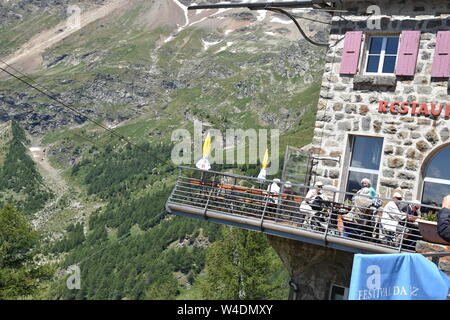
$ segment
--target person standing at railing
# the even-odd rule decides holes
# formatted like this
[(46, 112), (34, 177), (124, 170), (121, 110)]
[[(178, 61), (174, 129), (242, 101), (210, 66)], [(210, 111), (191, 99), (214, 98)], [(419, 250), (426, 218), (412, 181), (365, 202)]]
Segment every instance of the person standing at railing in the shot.
[(373, 206), (377, 195), (375, 190), (371, 185), (370, 179), (366, 178), (361, 180), (361, 189), (352, 197), (353, 208), (346, 214), (343, 217), (345, 228), (344, 226), (345, 235), (354, 238), (360, 238), (364, 240), (370, 240), (372, 236), (373, 222), (373, 217), (374, 211), (372, 207), (377, 208)]
[(318, 181), (315, 185), (316, 188), (312, 188), (310, 189), (305, 197), (305, 201), (308, 203), (311, 203), (317, 196), (321, 196), (322, 195), (323, 187), (323, 183), (320, 181)]
[(278, 204), (278, 198), (280, 191), (280, 186), (277, 184), (281, 182), (280, 179), (273, 179), (273, 182), (268, 186), (267, 190), (269, 194), (272, 194), (269, 197), (269, 201), (275, 204)]
[[(403, 243), (406, 249), (414, 250), (415, 246), (417, 240), (421, 239), (420, 231), (416, 220), (421, 217), (420, 209), (421, 205), (420, 201), (415, 200), (408, 204), (404, 204), (399, 207), (400, 211), (405, 214), (400, 221), (397, 227), (397, 233), (399, 234), (404, 233)], [(400, 241), (400, 238), (397, 240)]]
[(302, 225), (306, 218), (306, 223), (309, 223), (311, 217), (314, 216), (316, 211), (322, 211), (320, 206), (324, 199), (323, 190), (323, 182), (319, 181), (315, 183), (315, 188), (310, 188), (304, 199), (301, 203), (299, 208), (300, 216), (299, 223)]
[(391, 241), (395, 241), (396, 231), (397, 233), (397, 227), (399, 222), (404, 215), (400, 210), (399, 205), (400, 207), (400, 201), (402, 201), (402, 196), (399, 192), (395, 192), (393, 196), (391, 201), (389, 201), (383, 209), (382, 214), (380, 222), (381, 226), (380, 231), (380, 239), (385, 240), (386, 237), (390, 238)]
[(439, 213), (438, 216), (438, 221), (437, 228), (439, 236), (448, 242), (450, 242), (450, 195), (447, 195), (443, 200), (442, 204), (442, 208)]

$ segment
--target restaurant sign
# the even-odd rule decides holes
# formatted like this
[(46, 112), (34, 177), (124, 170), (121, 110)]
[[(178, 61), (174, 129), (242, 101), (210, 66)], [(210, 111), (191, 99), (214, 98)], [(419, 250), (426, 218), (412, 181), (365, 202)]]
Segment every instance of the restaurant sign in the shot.
[(387, 113), (404, 115), (408, 114), (418, 116), (430, 116), (439, 117), (439, 116), (447, 118), (450, 117), (450, 104), (423, 103), (415, 102), (390, 102), (383, 100), (379, 101), (378, 113)]

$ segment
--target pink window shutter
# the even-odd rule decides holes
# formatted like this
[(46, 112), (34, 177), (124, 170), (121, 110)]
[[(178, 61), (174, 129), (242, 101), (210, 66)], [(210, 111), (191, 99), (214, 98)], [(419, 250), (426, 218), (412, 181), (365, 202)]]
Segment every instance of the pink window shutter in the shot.
[(440, 31), (437, 35), (436, 49), (433, 63), (432, 72), (432, 77), (443, 78), (450, 78), (450, 31)]
[(350, 31), (345, 33), (345, 40), (344, 47), (341, 64), (340, 74), (355, 75), (358, 71), (359, 59), (361, 47), (363, 36), (363, 31)]
[(396, 76), (414, 76), (416, 71), (417, 61), (420, 42), (421, 31), (403, 31), (401, 35), (400, 41), (400, 45), (396, 70)]

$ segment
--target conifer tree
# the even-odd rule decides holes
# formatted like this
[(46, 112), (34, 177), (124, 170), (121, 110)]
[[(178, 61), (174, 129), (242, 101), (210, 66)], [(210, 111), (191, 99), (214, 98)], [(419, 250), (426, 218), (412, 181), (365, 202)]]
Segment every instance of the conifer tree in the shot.
[(206, 277), (199, 282), (203, 297), (207, 299), (244, 300), (274, 299), (272, 298), (282, 299), (283, 290), (279, 290), (283, 283), (272, 282), (272, 277), (273, 273), (280, 269), (280, 264), (276, 257), (272, 254), (272, 250), (265, 235), (255, 232), (227, 227), (222, 229), (223, 234), (223, 238), (213, 244), (208, 251), (206, 258)]
[(9, 205), (0, 210), (0, 300), (11, 299), (17, 299), (31, 296), (36, 293), (43, 281), (48, 280), (51, 276), (51, 268), (45, 265), (40, 266), (36, 263), (33, 249), (36, 247), (38, 239), (38, 233), (33, 230), (22, 214)]

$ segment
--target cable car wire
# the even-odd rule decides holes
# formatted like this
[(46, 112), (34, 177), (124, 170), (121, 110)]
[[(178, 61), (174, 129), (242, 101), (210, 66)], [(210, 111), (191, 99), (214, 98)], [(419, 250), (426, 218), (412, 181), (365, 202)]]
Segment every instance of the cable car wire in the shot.
[(77, 115), (82, 117), (108, 132), (112, 135), (144, 152), (149, 154), (153, 158), (160, 162), (171, 166), (172, 164), (159, 158), (147, 150), (136, 144), (123, 135), (112, 129), (102, 124), (98, 121), (86, 115), (82, 112), (78, 110), (56, 97), (58, 94), (55, 93), (41, 84), (40, 84), (12, 66), (0, 59), (0, 63), (1, 62), (25, 78), (32, 81), (38, 85), (42, 87), (49, 92), (49, 93), (25, 80), (16, 75), (2, 67), (0, 69), (1, 70), (17, 80), (32, 88), (40, 93), (45, 96), (58, 103), (62, 106), (70, 110)]

